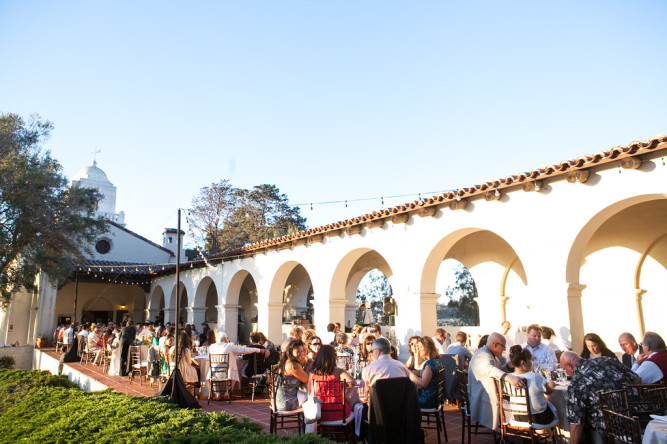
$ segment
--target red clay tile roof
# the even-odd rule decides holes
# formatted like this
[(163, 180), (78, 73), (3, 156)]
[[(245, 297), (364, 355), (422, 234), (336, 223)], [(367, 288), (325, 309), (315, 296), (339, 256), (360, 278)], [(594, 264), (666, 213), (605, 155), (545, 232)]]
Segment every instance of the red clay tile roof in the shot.
[(626, 146), (619, 145), (608, 151), (601, 151), (591, 155), (587, 155), (564, 161), (558, 164), (550, 165), (527, 172), (520, 173), (488, 182), (440, 194), (424, 199), (399, 205), (392, 208), (378, 211), (343, 221), (337, 222), (327, 225), (301, 231), (294, 234), (266, 240), (239, 248), (212, 255), (209, 259), (223, 259), (251, 255), (268, 248), (272, 249), (282, 244), (290, 243), (299, 239), (306, 239), (311, 236), (343, 229), (357, 225), (361, 225), (371, 221), (388, 218), (398, 214), (405, 213), (463, 198), (471, 197), (485, 193), (491, 190), (499, 190), (530, 181), (555, 177), (563, 175), (567, 172), (580, 170), (607, 163), (627, 157), (631, 157), (662, 149), (667, 149), (667, 135), (658, 135), (645, 142), (634, 142)]

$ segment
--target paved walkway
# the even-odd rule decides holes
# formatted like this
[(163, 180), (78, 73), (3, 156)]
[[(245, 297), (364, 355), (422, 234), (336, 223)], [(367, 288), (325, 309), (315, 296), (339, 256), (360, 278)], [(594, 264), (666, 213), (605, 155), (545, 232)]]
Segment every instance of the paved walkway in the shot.
[[(253, 403), (249, 398), (241, 399), (235, 395), (231, 404), (226, 401), (212, 401), (209, 406), (206, 399), (200, 400), (199, 402), (203, 410), (209, 412), (224, 412), (235, 415), (239, 418), (246, 416), (249, 420), (263, 425), (267, 434), (269, 429), (270, 414), (267, 395), (263, 394), (256, 398)], [(110, 376), (102, 372), (102, 367), (91, 364), (85, 365), (77, 363), (68, 363), (67, 365), (75, 369), (85, 375), (118, 392), (134, 396), (153, 396), (160, 390), (157, 384), (151, 385), (145, 382), (141, 385), (137, 380), (130, 384), (128, 377)], [(461, 416), (456, 407), (449, 407), (445, 413), (445, 419), (449, 442), (461, 442)], [(472, 435), (472, 444), (489, 444), (493, 443), (492, 437), (488, 435)], [(426, 444), (437, 443), (437, 437), (434, 430), (427, 430)], [(61, 358), (59, 353), (48, 350), (42, 350), (57, 359)], [(487, 430), (480, 427), (480, 431)]]

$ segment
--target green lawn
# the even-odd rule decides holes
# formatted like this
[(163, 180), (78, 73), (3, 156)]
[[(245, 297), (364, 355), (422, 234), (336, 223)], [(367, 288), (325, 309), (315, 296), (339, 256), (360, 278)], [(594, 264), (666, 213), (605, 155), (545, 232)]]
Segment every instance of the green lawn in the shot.
[(245, 420), (239, 422), (234, 416), (224, 413), (218, 414), (180, 408), (162, 399), (154, 398), (133, 397), (108, 390), (101, 392), (85, 392), (62, 376), (54, 376), (46, 371), (26, 371), (0, 370), (0, 442), (65, 443), (82, 443), (86, 442), (105, 443), (157, 443), (161, 442), (180, 443), (214, 443), (221, 442), (264, 443), (329, 443), (329, 441), (312, 434), (303, 436), (276, 436), (261, 432), (262, 426)]

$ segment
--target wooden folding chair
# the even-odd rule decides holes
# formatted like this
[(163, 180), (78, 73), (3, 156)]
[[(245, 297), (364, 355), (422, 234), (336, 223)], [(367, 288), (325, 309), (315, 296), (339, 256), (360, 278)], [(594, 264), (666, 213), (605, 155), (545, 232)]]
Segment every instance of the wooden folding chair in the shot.
[[(422, 422), (421, 429), (433, 429), (437, 431), (438, 444), (442, 443), (440, 435), (442, 430), (444, 433), (446, 443), (448, 440), (446, 426), (444, 418), (445, 386), (445, 369), (441, 368), (436, 375), (432, 375), (437, 381), (437, 406), (434, 408), (421, 408)], [(435, 427), (431, 425), (435, 420)], [(424, 424), (424, 420), (426, 420), (426, 425)]]
[(243, 380), (246, 384), (242, 384), (242, 388), (245, 387), (245, 392), (242, 397), (248, 396), (247, 395), (248, 390), (252, 390), (252, 394), (251, 401), (254, 402), (255, 392), (260, 385), (261, 379), (265, 377), (265, 374), (267, 370), (267, 366), (264, 353), (255, 353), (253, 361), (253, 373), (251, 377), (243, 376)]
[(629, 411), (628, 413), (623, 413), (627, 416), (637, 417), (642, 431), (651, 420), (651, 414), (664, 415), (664, 404), (660, 403), (656, 404), (654, 399), (651, 395), (651, 391), (663, 387), (661, 384), (630, 384), (625, 386)]
[(276, 370), (272, 369), (269, 372), (269, 383), (268, 388), (270, 403), (270, 433), (277, 433), (278, 428), (286, 430), (296, 429), (299, 434), (304, 434), (305, 424), (302, 408), (291, 411), (278, 411), (276, 401), (276, 390), (277, 392), (280, 377)]
[(143, 385), (143, 376), (147, 379), (148, 373), (148, 364), (147, 360), (142, 360), (141, 355), (141, 346), (130, 346), (129, 352), (131, 361), (130, 374), (129, 373), (130, 384), (133, 382), (135, 373), (139, 375), (140, 385)]
[(318, 434), (342, 442), (349, 442), (354, 440), (356, 436), (354, 433), (354, 416), (352, 412), (346, 416), (345, 390), (347, 382), (339, 380), (332, 380), (330, 381), (313, 381), (315, 396), (322, 401), (321, 408), (323, 417), (325, 413), (335, 419), (323, 420), (318, 421), (317, 426)]
[(216, 390), (220, 393), (228, 393), (228, 400), (230, 404), (232, 400), (232, 381), (229, 377), (229, 354), (215, 354), (209, 353), (210, 365), (209, 392), (208, 403), (209, 405), (215, 390)]
[(603, 409), (603, 414), (605, 425), (604, 433), (606, 438), (610, 443), (614, 440), (629, 444), (639, 444), (642, 442), (640, 430), (640, 423), (638, 418), (624, 415), (620, 413), (614, 412), (608, 409)]
[[(503, 438), (513, 437), (530, 439), (532, 443), (543, 441), (547, 441), (550, 436), (554, 444), (556, 444), (556, 439), (558, 435), (558, 426), (559, 420), (555, 415), (551, 423), (546, 425), (533, 423), (531, 416), (530, 402), (527, 388), (516, 388), (509, 383), (494, 379), (501, 418), (501, 432)], [(536, 433), (537, 430), (548, 432), (541, 434)], [(520, 414), (521, 418), (517, 418)]]

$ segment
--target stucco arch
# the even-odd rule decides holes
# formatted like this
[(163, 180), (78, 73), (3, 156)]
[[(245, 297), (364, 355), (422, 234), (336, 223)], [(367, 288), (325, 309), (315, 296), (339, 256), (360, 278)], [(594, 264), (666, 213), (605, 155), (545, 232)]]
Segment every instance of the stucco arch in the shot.
[(166, 304), (164, 288), (159, 284), (154, 286), (151, 292), (147, 308), (150, 310), (159, 310), (162, 304)]
[[(514, 249), (500, 236), (492, 231), (481, 228), (469, 227), (452, 232), (437, 242), (428, 255), (424, 264), (422, 271), (420, 284), (422, 293), (434, 293), (438, 271), (443, 260), (448, 259), (455, 259), (471, 270), (476, 266), (484, 262), (493, 262), (503, 267), (503, 270), (509, 270), (514, 271), (524, 284), (527, 285), (527, 277), (522, 263)], [(501, 280), (506, 283), (506, 276)]]
[(276, 271), (270, 285), (269, 294), (269, 304), (282, 304), (282, 309), (279, 314), (277, 310), (270, 310), (270, 317), (269, 323), (271, 326), (275, 322), (282, 324), (286, 306), (293, 308), (287, 311), (287, 315), (295, 315), (299, 311), (306, 310), (307, 298), (308, 293), (313, 284), (310, 275), (304, 266), (300, 263), (296, 261), (288, 261), (280, 266)]
[(590, 218), (588, 222), (583, 226), (576, 236), (573, 242), (568, 255), (566, 267), (566, 282), (570, 284), (578, 284), (581, 266), (585, 260), (586, 255), (585, 253), (591, 239), (601, 226), (612, 217), (618, 213), (637, 204), (653, 201), (667, 199), (666, 194), (646, 194), (631, 197), (617, 202), (601, 210)]
[(366, 248), (358, 248), (347, 253), (339, 262), (334, 272), (329, 293), (329, 318), (327, 322), (340, 322), (349, 327), (354, 323), (356, 306), (355, 301), (356, 291), (362, 278), (370, 271), (377, 268), (385, 275), (392, 286), (393, 271), (384, 256), (374, 249)]
[(217, 296), (217, 289), (214, 282), (212, 278), (206, 275), (198, 284), (195, 293), (193, 307), (202, 307), (206, 305), (207, 294), (211, 288), (215, 291)]
[(619, 201), (599, 211), (584, 225), (575, 238), (567, 260), (566, 277), (568, 285), (568, 305), (574, 348), (580, 348), (583, 335), (589, 331), (597, 332), (607, 343), (615, 343), (618, 333), (618, 325), (623, 325), (623, 329), (641, 337), (645, 330), (645, 319), (649, 322), (649, 329), (662, 328), (664, 322), (653, 315), (664, 311), (664, 289), (667, 284), (667, 196), (663, 194), (646, 194)]
[(238, 305), (240, 292), (244, 282), (249, 275), (252, 278), (254, 282), (256, 282), (254, 278), (248, 270), (242, 269), (237, 271), (236, 271), (230, 280), (227, 288), (226, 295), (226, 304), (231, 305)]

